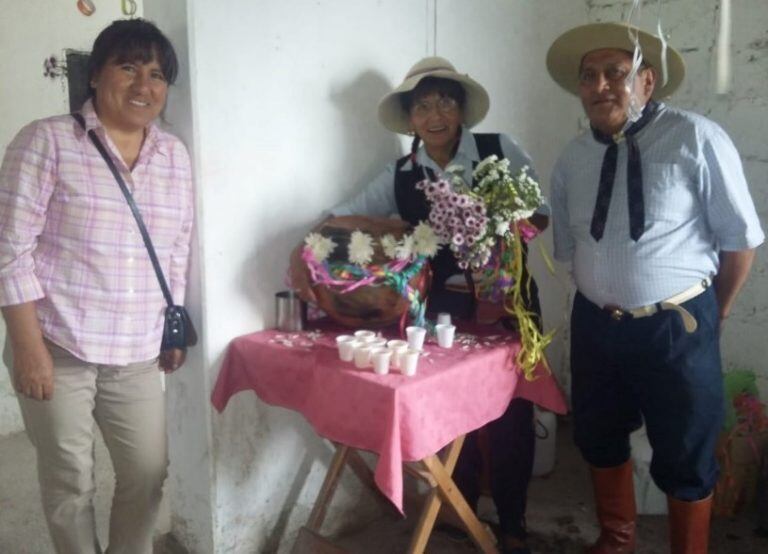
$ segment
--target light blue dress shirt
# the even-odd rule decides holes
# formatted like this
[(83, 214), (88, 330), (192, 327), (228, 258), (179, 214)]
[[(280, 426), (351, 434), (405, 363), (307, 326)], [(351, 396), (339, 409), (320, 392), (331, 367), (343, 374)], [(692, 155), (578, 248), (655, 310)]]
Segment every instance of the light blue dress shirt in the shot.
[[(385, 217), (398, 213), (395, 197), (394, 180), (397, 162), (393, 161), (359, 193), (351, 199), (340, 204), (329, 210), (330, 214), (336, 216), (356, 215), (379, 216)], [(448, 166), (461, 165), (464, 169), (464, 180), (468, 183), (472, 182), (473, 162), (481, 162), (474, 138), (469, 130), (463, 128), (458, 148), (455, 156)], [(529, 156), (515, 141), (505, 134), (499, 134), (502, 153), (510, 162), (510, 172), (514, 175), (524, 166), (529, 166), (528, 174), (537, 181), (539, 180)], [(422, 167), (432, 169), (438, 178), (443, 177), (443, 170), (430, 158), (422, 144), (417, 152), (417, 161)], [(545, 201), (539, 212), (548, 216), (550, 211)], [(400, 171), (410, 171), (412, 167), (411, 162), (407, 161)]]
[(626, 180), (627, 150), (625, 143), (619, 145), (617, 169), (604, 235), (598, 243), (590, 234), (590, 225), (595, 204), (602, 162), (607, 146), (597, 142), (589, 132), (577, 137), (564, 149), (553, 171), (551, 189), (555, 258), (572, 262), (574, 278), (580, 292), (597, 305), (615, 304), (629, 309), (661, 301), (685, 290), (705, 278), (713, 276), (718, 271), (718, 250), (737, 251), (756, 247), (765, 240), (748, 188), (739, 155), (727, 134), (715, 123), (701, 116), (661, 104), (657, 117), (636, 135), (642, 159), (645, 213), (645, 232), (636, 243), (630, 238)]

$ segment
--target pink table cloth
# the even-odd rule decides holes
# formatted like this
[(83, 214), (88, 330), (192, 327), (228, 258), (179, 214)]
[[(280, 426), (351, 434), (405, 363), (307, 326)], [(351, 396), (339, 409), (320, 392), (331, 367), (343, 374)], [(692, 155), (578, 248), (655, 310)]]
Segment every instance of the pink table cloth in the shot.
[[(314, 331), (290, 334), (273, 330), (266, 330), (238, 337), (230, 343), (211, 398), (212, 403), (219, 412), (225, 408), (230, 397), (239, 391), (252, 390), (266, 403), (295, 410), (302, 413), (320, 436), (359, 449), (375, 452), (379, 457), (374, 474), (378, 487), (402, 513), (403, 462), (420, 460), (435, 453), (459, 436), (479, 428), (502, 415), (512, 397), (523, 397), (547, 409), (561, 414), (567, 411), (565, 399), (554, 378), (544, 370), (538, 371), (539, 378), (528, 382), (514, 367), (514, 356), (520, 346), (514, 335), (501, 335), (464, 327), (452, 349), (443, 349), (428, 340), (415, 377), (404, 377), (397, 372), (383, 375), (355, 368), (353, 363), (339, 361), (335, 341), (335, 336), (349, 331), (326, 323)], [(385, 331), (384, 335), (394, 339), (395, 330)]]

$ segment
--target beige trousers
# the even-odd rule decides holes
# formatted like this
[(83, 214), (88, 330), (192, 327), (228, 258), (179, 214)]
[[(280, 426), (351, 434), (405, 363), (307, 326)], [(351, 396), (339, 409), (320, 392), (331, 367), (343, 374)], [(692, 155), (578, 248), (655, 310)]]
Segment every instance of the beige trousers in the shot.
[[(108, 554), (151, 554), (153, 534), (168, 464), (164, 393), (156, 360), (122, 366), (96, 365), (77, 359), (64, 349), (47, 342), (54, 361), (54, 393), (51, 401), (37, 401), (18, 395), (26, 431), (37, 452), (38, 475), (44, 513), (57, 554), (96, 554), (101, 552), (96, 534), (93, 501), (95, 486), (93, 474), (95, 427), (99, 427), (110, 455), (115, 473), (115, 490), (110, 517)], [(12, 369), (12, 353), (7, 345), (3, 356), (7, 366)]]

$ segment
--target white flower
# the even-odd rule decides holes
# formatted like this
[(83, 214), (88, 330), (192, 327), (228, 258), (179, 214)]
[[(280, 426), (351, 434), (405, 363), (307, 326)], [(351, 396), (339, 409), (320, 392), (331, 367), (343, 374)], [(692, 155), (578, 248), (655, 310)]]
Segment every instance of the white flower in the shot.
[(498, 156), (492, 155), (486, 158), (479, 163), (474, 170), (475, 175), (481, 174), (486, 168), (486, 167), (494, 165), (498, 160)]
[(457, 164), (453, 164), (446, 167), (445, 172), (448, 173), (456, 175), (463, 175), (464, 169), (462, 165)]
[(333, 251), (337, 245), (333, 240), (318, 233), (310, 233), (305, 239), (305, 243), (311, 250), (313, 255), (318, 262), (323, 262)]
[(517, 221), (530, 217), (536, 211), (532, 209), (521, 209), (513, 212), (512, 215), (512, 220)]
[(388, 258), (392, 259), (396, 259), (396, 253), (397, 241), (393, 235), (389, 234), (384, 234), (380, 239), (380, 243), (382, 247), (384, 253)]
[(414, 252), (414, 239), (412, 235), (405, 235), (396, 248), (396, 258), (399, 260), (408, 260), (413, 256)]
[(422, 221), (416, 227), (413, 232), (414, 244), (414, 249), (416, 254), (428, 257), (432, 257), (436, 255), (439, 248), (439, 239), (430, 225)]
[(498, 219), (494, 218), (495, 230), (495, 234), (500, 236), (504, 236), (509, 230), (510, 222), (507, 220)]
[(371, 236), (360, 231), (358, 230), (352, 232), (348, 249), (349, 251), (349, 262), (362, 266), (370, 263), (374, 252), (373, 245), (373, 240)]

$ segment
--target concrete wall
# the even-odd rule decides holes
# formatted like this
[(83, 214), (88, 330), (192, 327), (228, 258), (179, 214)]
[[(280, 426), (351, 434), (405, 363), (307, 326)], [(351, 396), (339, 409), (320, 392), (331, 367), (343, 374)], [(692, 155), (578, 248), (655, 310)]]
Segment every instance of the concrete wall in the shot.
[[(768, 96), (765, 91), (768, 80), (768, 11), (765, 0), (740, 0), (732, 2), (732, 83), (729, 93), (721, 95), (715, 92), (715, 66), (713, 53), (716, 42), (720, 0), (669, 0), (663, 3), (663, 25), (671, 44), (682, 52), (687, 65), (687, 78), (681, 90), (671, 99), (670, 104), (705, 115), (718, 123), (729, 133), (741, 155), (750, 189), (764, 230), (768, 230), (768, 142), (765, 138), (765, 130), (768, 126)], [(757, 251), (757, 259), (751, 276), (739, 298), (725, 327), (721, 341), (724, 365), (728, 368), (750, 369), (758, 373), (762, 399), (768, 399), (768, 347), (765, 342), (768, 331), (768, 249), (764, 245)], [(604, 21), (619, 20), (627, 16), (631, 1), (606, 3), (585, 0), (590, 21)], [(648, 2), (641, 20), (647, 29), (656, 29), (656, 2)]]
[[(98, 8), (92, 16), (86, 18), (77, 10), (75, 1), (33, 0), (14, 2), (2, 1), (0, 21), (0, 73), (3, 77), (0, 89), (0, 154), (4, 153), (6, 147), (21, 127), (33, 120), (69, 111), (67, 82), (64, 78), (51, 79), (43, 76), (43, 60), (52, 55), (63, 60), (65, 48), (88, 51), (99, 31), (112, 21), (122, 17), (119, 2), (96, 2)], [(0, 437), (23, 429), (15, 395), (6, 369), (0, 360)], [(5, 342), (6, 331), (4, 322), (0, 320), (0, 346)], [(138, 16), (142, 13), (142, 0), (137, 0)]]

